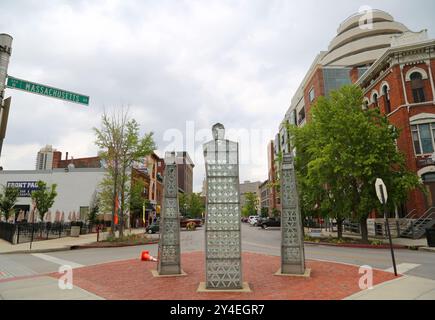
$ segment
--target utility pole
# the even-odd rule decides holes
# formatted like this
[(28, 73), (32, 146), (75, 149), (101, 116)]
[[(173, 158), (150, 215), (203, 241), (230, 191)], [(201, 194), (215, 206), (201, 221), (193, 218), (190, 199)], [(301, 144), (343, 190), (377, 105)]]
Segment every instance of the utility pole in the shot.
[(4, 101), (4, 92), (6, 85), (6, 81), (9, 62), (10, 57), (12, 52), (12, 43), (13, 39), (10, 35), (2, 33), (0, 36), (0, 107), (1, 111), (0, 124), (0, 157), (2, 152), (3, 141), (5, 137), (8, 118), (11, 99), (10, 97)]

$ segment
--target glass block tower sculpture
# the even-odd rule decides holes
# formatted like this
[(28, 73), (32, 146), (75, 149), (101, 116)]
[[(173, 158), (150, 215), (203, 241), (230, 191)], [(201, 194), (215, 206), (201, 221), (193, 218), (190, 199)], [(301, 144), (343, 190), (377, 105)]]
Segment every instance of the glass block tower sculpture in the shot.
[(177, 179), (178, 177), (176, 159), (175, 153), (167, 153), (165, 156), (165, 163), (163, 199), (160, 221), (160, 234), (158, 258), (158, 268), (157, 270), (159, 275), (175, 275), (182, 274), (180, 258), (180, 226), (178, 204), (178, 184)]
[(283, 160), (281, 168), (281, 200), (282, 204), (281, 223), (282, 240), (281, 241), (281, 274), (305, 274), (305, 261), (301, 220), (301, 216), (299, 202), (293, 158), (290, 153), (285, 153), (283, 156)]
[(212, 129), (214, 140), (203, 145), (206, 169), (207, 195), (206, 211), (207, 209), (206, 222), (206, 289), (212, 290), (239, 289), (243, 288), (241, 257), (241, 234), (238, 154), (238, 143), (224, 139), (225, 131), (223, 124), (215, 124)]

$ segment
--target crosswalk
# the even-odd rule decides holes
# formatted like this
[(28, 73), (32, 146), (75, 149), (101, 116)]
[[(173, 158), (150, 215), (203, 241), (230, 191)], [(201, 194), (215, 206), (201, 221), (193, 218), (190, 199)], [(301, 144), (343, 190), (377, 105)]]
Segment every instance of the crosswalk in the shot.
[(64, 265), (70, 266), (73, 269), (83, 267), (83, 265), (70, 261), (61, 259), (51, 256), (44, 254), (32, 254), (32, 256), (36, 257), (49, 262), (59, 265), (63, 266)]
[[(411, 270), (421, 266), (420, 264), (406, 263), (401, 263), (397, 265), (397, 270), (398, 274), (403, 274)], [(392, 273), (394, 273), (394, 268), (392, 267), (390, 268), (384, 270), (384, 271)]]
[(23, 265), (12, 260), (6, 256), (1, 256), (0, 254), (0, 280), (18, 277), (36, 275), (37, 273), (29, 268)]

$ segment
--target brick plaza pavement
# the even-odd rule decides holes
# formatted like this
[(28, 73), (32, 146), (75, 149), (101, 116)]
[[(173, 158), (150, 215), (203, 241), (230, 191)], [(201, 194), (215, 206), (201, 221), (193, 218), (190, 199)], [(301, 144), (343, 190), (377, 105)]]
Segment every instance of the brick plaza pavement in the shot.
[[(358, 284), (360, 276), (358, 266), (311, 260), (307, 261), (307, 267), (311, 268), (311, 277), (307, 278), (274, 276), (274, 273), (280, 268), (280, 257), (247, 252), (243, 254), (243, 280), (249, 282), (252, 293), (196, 293), (199, 283), (205, 281), (204, 262), (204, 252), (182, 253), (182, 268), (188, 275), (184, 277), (170, 278), (154, 278), (149, 270), (156, 269), (157, 262), (143, 262), (138, 259), (115, 262), (80, 268), (74, 270), (74, 285), (106, 299), (135, 300), (212, 300), (216, 299), (223, 300), (298, 300), (302, 299), (317, 300), (332, 300), (342, 299), (361, 291)], [(374, 269), (373, 285), (394, 279), (394, 274)], [(52, 274), (51, 277), (58, 277), (58, 274)]]

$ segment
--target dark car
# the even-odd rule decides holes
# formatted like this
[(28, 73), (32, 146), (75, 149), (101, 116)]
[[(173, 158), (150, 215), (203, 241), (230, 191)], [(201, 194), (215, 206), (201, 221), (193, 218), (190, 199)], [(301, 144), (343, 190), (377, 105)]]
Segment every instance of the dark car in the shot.
[(159, 232), (159, 223), (157, 222), (153, 222), (152, 224), (147, 227), (146, 228), (146, 233), (153, 234)]
[(258, 224), (262, 229), (266, 229), (269, 227), (280, 227), (281, 221), (281, 219), (273, 218), (265, 218), (267, 219), (262, 219)]

